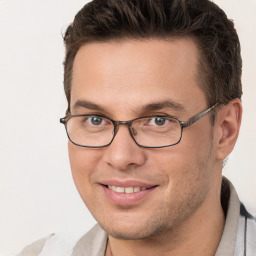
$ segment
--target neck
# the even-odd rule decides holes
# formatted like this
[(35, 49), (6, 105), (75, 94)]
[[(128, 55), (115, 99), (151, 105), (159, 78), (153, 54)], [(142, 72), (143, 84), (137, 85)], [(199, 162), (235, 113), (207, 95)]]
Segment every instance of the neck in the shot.
[(106, 256), (132, 256), (143, 255), (152, 256), (156, 255), (169, 256), (179, 255), (188, 256), (214, 256), (217, 250), (223, 231), (225, 220), (224, 214), (220, 202), (220, 197), (215, 196), (218, 203), (208, 205), (207, 201), (201, 205), (194, 214), (181, 224), (165, 232), (154, 237), (141, 240), (121, 240), (111, 237), (109, 239), (106, 252)]

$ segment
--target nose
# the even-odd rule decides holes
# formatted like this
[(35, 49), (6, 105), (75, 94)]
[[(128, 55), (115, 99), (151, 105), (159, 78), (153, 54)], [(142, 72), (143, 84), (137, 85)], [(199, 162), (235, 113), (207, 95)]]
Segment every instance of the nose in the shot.
[(110, 145), (104, 150), (103, 161), (117, 170), (126, 170), (140, 166), (145, 163), (146, 159), (145, 149), (138, 146), (132, 138), (128, 128), (126, 125), (121, 125), (118, 130), (114, 139)]

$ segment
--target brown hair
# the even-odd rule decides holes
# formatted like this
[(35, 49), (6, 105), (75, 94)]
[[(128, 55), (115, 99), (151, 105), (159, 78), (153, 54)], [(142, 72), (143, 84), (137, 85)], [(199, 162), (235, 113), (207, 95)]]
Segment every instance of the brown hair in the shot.
[(200, 85), (205, 93), (209, 106), (219, 102), (226, 104), (231, 100), (235, 98), (241, 98), (242, 93), (241, 82), (242, 64), (239, 39), (232, 21), (228, 19), (225, 13), (215, 4), (208, 0), (94, 0), (83, 7), (77, 14), (73, 22), (67, 29), (64, 38), (66, 49), (66, 54), (64, 62), (64, 87), (68, 103), (68, 111), (70, 103), (70, 95), (72, 80), (72, 70), (75, 57), (80, 47), (87, 42), (127, 39), (131, 38), (136, 39), (164, 38), (189, 36), (195, 40), (201, 54), (199, 62), (199, 69), (198, 76), (200, 80)]

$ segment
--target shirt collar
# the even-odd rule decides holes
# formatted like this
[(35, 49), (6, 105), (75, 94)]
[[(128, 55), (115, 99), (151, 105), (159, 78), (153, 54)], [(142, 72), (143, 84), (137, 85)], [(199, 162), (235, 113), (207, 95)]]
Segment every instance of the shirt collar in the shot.
[(236, 246), (236, 242), (238, 227), (240, 212), (240, 202), (236, 191), (234, 187), (230, 181), (227, 178), (223, 177), (222, 185), (221, 198), (223, 209), (225, 213), (225, 206), (227, 206), (226, 213), (226, 219), (224, 228), (222, 236), (216, 253), (215, 256), (233, 256), (235, 251)]

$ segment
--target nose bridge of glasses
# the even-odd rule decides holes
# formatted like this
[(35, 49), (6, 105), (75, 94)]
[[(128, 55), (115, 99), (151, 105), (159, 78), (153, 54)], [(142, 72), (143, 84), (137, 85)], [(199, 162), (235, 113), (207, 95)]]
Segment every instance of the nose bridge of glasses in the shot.
[(132, 137), (137, 135), (137, 134), (136, 130), (132, 127), (132, 121), (113, 121), (114, 125), (114, 134), (116, 134), (120, 125), (124, 125), (127, 126)]
[(115, 130), (121, 125), (125, 125), (129, 127), (131, 126), (132, 122), (130, 121), (112, 121), (114, 125), (115, 129)]

